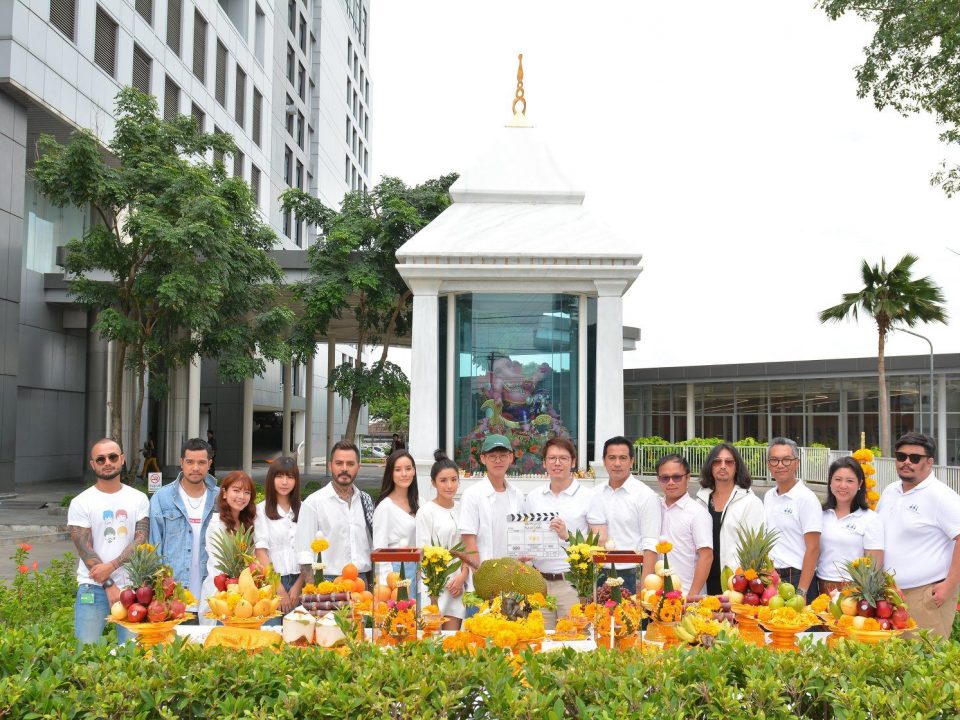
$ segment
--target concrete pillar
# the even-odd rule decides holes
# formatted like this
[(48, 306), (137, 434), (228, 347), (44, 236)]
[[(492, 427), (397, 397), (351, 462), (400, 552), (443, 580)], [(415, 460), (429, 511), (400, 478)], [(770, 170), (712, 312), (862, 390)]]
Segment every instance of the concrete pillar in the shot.
[(290, 444), (291, 440), (292, 414), (292, 367), (290, 362), (284, 362), (282, 368), (282, 456), (287, 457), (291, 456)]
[(695, 387), (695, 383), (687, 383), (686, 386), (686, 439), (690, 440), (696, 436), (696, 414)]
[(432, 497), (428, 470), (433, 464), (433, 452), (439, 444), (439, 406), (438, 379), (439, 361), (437, 349), (439, 313), (438, 296), (441, 280), (413, 280), (408, 282), (413, 292), (411, 370), (411, 411), (409, 441), (409, 450), (417, 465), (419, 489), (422, 497)]
[(330, 382), (330, 378), (333, 371), (336, 366), (336, 339), (333, 337), (328, 337), (327, 342), (327, 374), (326, 397), (326, 420), (325, 447), (324, 451), (326, 474), (329, 475), (329, 461), (331, 449), (335, 442), (334, 437), (335, 409), (334, 404), (335, 398), (335, 394)]
[(937, 464), (946, 465), (948, 457), (947, 438), (947, 397), (946, 376), (945, 372), (941, 372), (936, 380), (937, 386), (937, 397), (935, 406), (937, 409), (937, 430), (936, 434), (937, 444)]
[(304, 429), (304, 473), (308, 473), (312, 465), (314, 448), (313, 443), (314, 399), (314, 378), (315, 354), (311, 354), (306, 361)]
[(455, 423), (457, 375), (456, 352), (457, 348), (456, 317), (456, 296), (453, 292), (447, 295), (446, 354), (445, 422), (445, 451), (448, 457), (453, 458), (457, 438), (455, 436)]
[[(169, 371), (169, 389), (166, 399), (166, 414), (163, 438), (158, 437), (158, 443), (163, 450), (163, 466), (179, 465), (180, 449), (182, 444), (189, 436), (187, 432), (188, 379), (189, 371), (185, 366)], [(199, 405), (197, 419), (199, 424)]]
[(201, 360), (199, 356), (194, 356), (189, 364), (187, 411), (187, 434), (188, 438), (197, 438), (200, 434), (200, 401), (201, 379)]
[(595, 280), (597, 290), (596, 377), (594, 460), (601, 464), (603, 443), (611, 436), (623, 435), (624, 415), (623, 366), (623, 325), (622, 296), (627, 282), (620, 280)]
[[(92, 327), (97, 314), (92, 309), (88, 315), (85, 410), (86, 417), (85, 448), (89, 450), (96, 441), (106, 436), (108, 419), (106, 399), (106, 391), (109, 380), (107, 361), (107, 344)], [(93, 473), (88, 464), (84, 462), (83, 475), (93, 477)]]
[(242, 411), (243, 415), (242, 422), (241, 460), (242, 470), (249, 475), (252, 473), (252, 456), (253, 414), (254, 378), (248, 377), (243, 379), (242, 390)]
[(588, 329), (589, 325), (588, 308), (588, 299), (586, 294), (580, 293), (578, 302), (577, 394), (577, 441), (578, 467), (582, 469), (589, 467), (588, 448)]

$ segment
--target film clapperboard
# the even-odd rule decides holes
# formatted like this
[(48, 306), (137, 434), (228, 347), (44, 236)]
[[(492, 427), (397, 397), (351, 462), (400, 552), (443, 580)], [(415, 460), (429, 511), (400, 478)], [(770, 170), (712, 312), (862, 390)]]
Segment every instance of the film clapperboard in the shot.
[(529, 556), (539, 558), (561, 558), (565, 556), (565, 552), (561, 545), (559, 535), (549, 528), (550, 522), (559, 514), (554, 512), (545, 513), (525, 513), (509, 514), (507, 518), (508, 554), (512, 557)]

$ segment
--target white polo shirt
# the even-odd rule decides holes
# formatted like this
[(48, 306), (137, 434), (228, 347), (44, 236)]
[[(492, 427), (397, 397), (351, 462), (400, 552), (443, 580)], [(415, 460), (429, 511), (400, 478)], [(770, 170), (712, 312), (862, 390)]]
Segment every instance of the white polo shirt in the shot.
[(789, 568), (801, 569), (806, 548), (804, 535), (809, 532), (822, 532), (823, 513), (821, 504), (815, 493), (806, 486), (802, 480), (798, 480), (794, 486), (785, 494), (779, 494), (776, 487), (771, 488), (764, 496), (765, 522), (767, 529), (776, 529), (780, 534), (770, 556), (775, 568)]
[(507, 481), (505, 492), (498, 492), (486, 476), (465, 490), (462, 496), (460, 506), (459, 525), (461, 533), (475, 535), (478, 553), (477, 562), (506, 556), (508, 551), (507, 524), (507, 515), (521, 513), (523, 505), (523, 495), (520, 490)]
[(878, 514), (868, 509), (860, 509), (841, 518), (837, 517), (835, 510), (831, 509), (822, 512), (822, 529), (820, 543), (820, 553), (816, 573), (817, 577), (823, 580), (838, 582), (851, 579), (844, 569), (845, 563), (864, 556), (866, 550), (884, 550), (884, 539), (883, 524)]
[(932, 474), (911, 490), (903, 492), (902, 480), (888, 486), (880, 498), (877, 511), (884, 525), (885, 537), (884, 565), (886, 570), (894, 572), (897, 585), (903, 589), (919, 587), (943, 580), (947, 575), (960, 529), (960, 496)]
[(349, 504), (338, 496), (331, 482), (308, 497), (301, 504), (296, 534), (297, 558), (301, 565), (313, 563), (317, 556), (309, 547), (319, 530), (329, 542), (329, 548), (322, 553), (325, 575), (340, 575), (344, 566), (352, 562), (361, 573), (371, 570), (371, 547), (359, 491), (355, 490)]
[[(613, 541), (616, 550), (627, 550), (641, 553), (646, 550), (654, 551), (661, 532), (661, 509), (658, 495), (644, 483), (630, 474), (621, 487), (615, 489), (610, 487), (608, 480), (594, 488), (594, 493), (602, 505), (606, 519), (608, 539)], [(627, 563), (616, 563), (617, 569), (632, 569), (635, 565)]]
[(687, 494), (685, 494), (671, 506), (667, 506), (665, 499), (660, 496), (661, 514), (661, 533), (674, 545), (668, 556), (669, 566), (678, 576), (685, 594), (703, 594), (705, 585), (698, 588), (691, 588), (697, 559), (697, 551), (702, 548), (713, 548), (713, 528), (711, 516), (704, 506)]
[[(602, 504), (595, 496), (593, 490), (582, 485), (574, 477), (569, 486), (558, 494), (552, 493), (549, 481), (533, 490), (526, 496), (525, 512), (536, 513), (555, 512), (564, 521), (568, 533), (573, 534), (579, 532), (585, 536), (589, 529), (588, 525), (604, 525), (606, 521)], [(564, 573), (570, 570), (565, 556), (560, 558), (535, 558), (533, 563), (538, 570), (545, 573)]]

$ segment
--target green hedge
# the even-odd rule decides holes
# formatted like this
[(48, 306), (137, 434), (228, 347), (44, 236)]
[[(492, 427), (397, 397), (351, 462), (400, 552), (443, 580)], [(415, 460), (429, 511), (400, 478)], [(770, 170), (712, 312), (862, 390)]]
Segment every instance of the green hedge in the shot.
[(526, 655), (518, 677), (505, 654), (492, 648), (475, 656), (447, 653), (426, 642), (388, 652), (364, 644), (348, 658), (329, 652), (291, 648), (254, 655), (223, 649), (208, 650), (181, 641), (148, 654), (133, 644), (90, 646), (78, 651), (72, 637), (72, 562), (68, 559), (41, 573), (26, 573), (10, 585), (0, 582), (0, 718), (532, 718), (715, 718), (726, 720), (737, 717), (842, 719), (871, 718), (957, 718), (960, 714), (960, 642), (896, 641), (880, 647), (842, 643), (833, 649), (807, 643), (800, 654), (783, 654), (735, 642), (706, 651), (674, 650), (658, 655), (610, 652), (577, 653), (571, 650)]

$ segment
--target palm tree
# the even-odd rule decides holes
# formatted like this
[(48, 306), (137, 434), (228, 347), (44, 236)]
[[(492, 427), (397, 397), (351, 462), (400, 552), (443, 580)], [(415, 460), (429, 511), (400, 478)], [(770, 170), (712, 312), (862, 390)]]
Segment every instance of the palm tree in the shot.
[(883, 257), (879, 266), (871, 266), (863, 260), (861, 271), (864, 287), (857, 292), (843, 294), (843, 301), (839, 304), (826, 309), (819, 314), (819, 322), (838, 321), (851, 316), (856, 321), (860, 310), (874, 318), (878, 331), (878, 373), (879, 395), (880, 447), (883, 454), (888, 455), (890, 451), (889, 401), (886, 387), (884, 353), (886, 335), (900, 323), (913, 328), (918, 323), (947, 322), (947, 315), (943, 306), (944, 298), (941, 288), (928, 277), (916, 279), (911, 277), (911, 270), (918, 257), (908, 253), (888, 272)]

